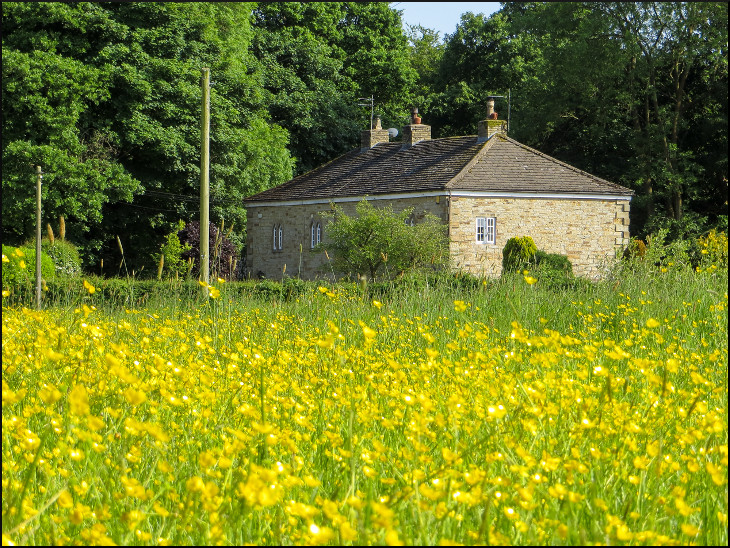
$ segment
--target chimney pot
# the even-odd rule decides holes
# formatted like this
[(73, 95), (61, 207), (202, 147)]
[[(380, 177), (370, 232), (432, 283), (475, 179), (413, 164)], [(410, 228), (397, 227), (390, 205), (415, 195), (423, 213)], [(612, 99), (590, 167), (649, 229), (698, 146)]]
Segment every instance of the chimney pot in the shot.
[(411, 124), (404, 126), (402, 133), (403, 137), (403, 143), (402, 148), (407, 149), (421, 141), (427, 140), (431, 140), (431, 126), (427, 125), (421, 123), (421, 118), (418, 114), (418, 109), (413, 107), (412, 112)]

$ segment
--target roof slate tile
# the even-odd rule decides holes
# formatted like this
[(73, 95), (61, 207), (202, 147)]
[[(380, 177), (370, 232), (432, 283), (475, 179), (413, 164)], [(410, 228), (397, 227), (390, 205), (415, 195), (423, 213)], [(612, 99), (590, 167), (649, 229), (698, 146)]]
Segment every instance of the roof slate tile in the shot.
[(400, 142), (381, 143), (363, 152), (358, 149), (347, 153), (322, 166), (280, 185), (247, 198), (244, 203), (335, 198), (445, 190), (512, 192), (629, 195), (634, 194), (631, 190), (597, 177), (568, 165), (505, 136), (497, 135), (479, 144), (475, 136), (445, 138), (422, 141), (404, 150)]

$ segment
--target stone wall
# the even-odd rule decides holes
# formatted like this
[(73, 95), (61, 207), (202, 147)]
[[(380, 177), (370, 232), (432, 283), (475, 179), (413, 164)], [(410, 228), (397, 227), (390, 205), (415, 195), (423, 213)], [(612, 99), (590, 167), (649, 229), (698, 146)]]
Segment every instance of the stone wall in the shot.
[[(322, 223), (322, 241), (327, 242), (326, 220), (320, 213), (332, 211), (329, 204), (309, 204), (307, 205), (258, 206), (247, 208), (247, 235), (245, 276), (255, 278), (263, 276), (268, 279), (282, 279), (283, 275), (308, 279), (331, 277), (332, 273), (327, 264), (327, 259), (324, 253), (315, 253), (311, 251), (311, 223)], [(397, 200), (373, 200), (375, 207), (392, 205), (394, 212), (400, 212), (410, 207), (414, 207), (414, 221), (418, 222), (428, 212), (441, 218), (445, 223), (447, 218), (446, 197), (434, 197), (408, 198)], [(273, 226), (279, 224), (283, 227), (282, 251), (273, 251)], [(356, 201), (337, 204), (349, 215), (355, 214)]]
[[(489, 198), (453, 197), (450, 208), (451, 216), (449, 226), (451, 255), (455, 268), (466, 270), (476, 275), (495, 277), (502, 273), (502, 251), (508, 239), (515, 236), (531, 236), (538, 248), (546, 252), (566, 255), (571, 262), (576, 275), (592, 278), (600, 277), (600, 265), (629, 243), (629, 212), (630, 202), (626, 200), (590, 200), (523, 198)], [(475, 221), (476, 217), (496, 217), (496, 244), (476, 243)]]
[[(374, 200), (376, 207), (391, 205), (396, 213), (414, 206), (415, 223), (429, 211), (446, 222), (450, 210), (449, 233), (453, 267), (481, 276), (497, 277), (501, 274), (503, 248), (509, 238), (515, 236), (531, 236), (540, 250), (566, 255), (571, 262), (576, 275), (594, 278), (600, 276), (600, 265), (629, 243), (629, 200), (583, 200), (569, 199), (452, 197), (450, 207), (445, 195), (394, 200)], [(304, 205), (248, 207), (247, 212), (247, 237), (246, 276), (281, 280), (283, 275), (311, 279), (331, 277), (325, 254), (310, 252), (312, 223), (321, 223), (323, 242), (327, 241), (326, 220), (320, 213), (331, 211), (329, 203)], [(475, 236), (475, 221), (476, 217), (496, 217), (496, 244), (477, 244)], [(283, 225), (283, 245), (281, 251), (273, 251), (273, 226)], [(354, 214), (357, 201), (339, 203), (348, 215)]]

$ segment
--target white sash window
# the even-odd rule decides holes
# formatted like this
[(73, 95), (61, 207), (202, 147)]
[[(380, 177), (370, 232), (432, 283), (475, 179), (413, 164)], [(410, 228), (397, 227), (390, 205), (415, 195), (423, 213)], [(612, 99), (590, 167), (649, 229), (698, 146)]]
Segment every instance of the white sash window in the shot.
[(476, 217), (475, 242), (481, 244), (496, 244), (496, 217)]

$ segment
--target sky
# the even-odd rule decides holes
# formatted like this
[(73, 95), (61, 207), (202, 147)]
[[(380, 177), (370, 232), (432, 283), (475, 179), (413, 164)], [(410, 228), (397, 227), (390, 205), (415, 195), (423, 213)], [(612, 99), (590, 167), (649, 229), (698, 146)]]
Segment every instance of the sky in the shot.
[(460, 21), (461, 14), (470, 11), (476, 14), (481, 13), (489, 15), (499, 10), (501, 6), (499, 2), (391, 2), (391, 7), (397, 10), (402, 10), (402, 21), (412, 26), (419, 25), (439, 32), (439, 37), (443, 40), (446, 34), (452, 34)]

